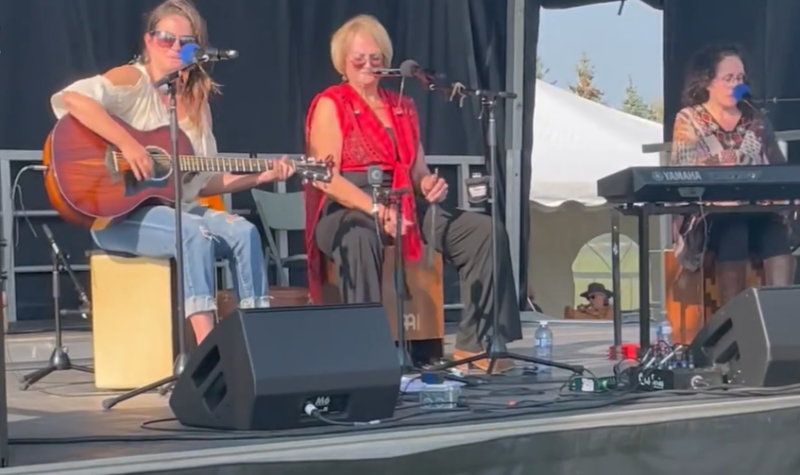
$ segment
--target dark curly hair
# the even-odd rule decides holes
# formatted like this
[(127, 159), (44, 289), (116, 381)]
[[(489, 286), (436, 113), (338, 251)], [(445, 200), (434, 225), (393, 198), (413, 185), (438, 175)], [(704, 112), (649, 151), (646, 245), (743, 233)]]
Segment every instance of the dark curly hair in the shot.
[(682, 95), (682, 102), (684, 107), (690, 107), (702, 104), (709, 100), (708, 86), (716, 76), (717, 67), (722, 60), (728, 57), (738, 57), (744, 62), (745, 60), (743, 50), (735, 45), (723, 45), (708, 45), (693, 55), (687, 66)]

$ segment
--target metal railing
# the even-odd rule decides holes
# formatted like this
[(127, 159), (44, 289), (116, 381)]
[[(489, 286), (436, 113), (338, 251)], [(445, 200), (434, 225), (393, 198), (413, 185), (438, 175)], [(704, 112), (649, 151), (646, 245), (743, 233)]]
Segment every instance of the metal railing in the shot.
[[(2, 249), (4, 253), (3, 259), (8, 275), (6, 283), (7, 301), (7, 317), (9, 322), (17, 322), (16, 275), (27, 274), (49, 273), (53, 269), (48, 265), (33, 265), (19, 266), (15, 264), (15, 256), (14, 237), (18, 218), (43, 218), (58, 217), (56, 210), (20, 210), (15, 208), (15, 204), (12, 200), (12, 185), (17, 177), (12, 174), (12, 162), (27, 162), (31, 164), (42, 163), (42, 151), (0, 150), (0, 217), (2, 221), (3, 236), (10, 245)], [(484, 156), (475, 156), (432, 155), (425, 158), (431, 167), (444, 167), (451, 166), (457, 168), (458, 196), (458, 207), (469, 210), (466, 188), (463, 184), (463, 180), (470, 176), (470, 167), (484, 165)], [(285, 256), (288, 252), (288, 232), (280, 231), (277, 237), (281, 254)], [(88, 265), (72, 265), (75, 272), (85, 272), (89, 270)], [(250, 153), (220, 153), (225, 155), (246, 158), (251, 157)], [(231, 195), (224, 195), (224, 201), (228, 210), (232, 209)], [(460, 303), (445, 304), (445, 309), (459, 309), (463, 307)], [(277, 158), (284, 154), (256, 154), (261, 158)], [(286, 183), (279, 183), (276, 192), (286, 192)], [(298, 154), (286, 154), (294, 157)]]

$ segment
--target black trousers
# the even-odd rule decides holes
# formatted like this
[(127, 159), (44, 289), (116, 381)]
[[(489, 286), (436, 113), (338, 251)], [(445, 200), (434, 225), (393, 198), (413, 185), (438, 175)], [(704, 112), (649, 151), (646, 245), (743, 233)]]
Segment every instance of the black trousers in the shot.
[[(456, 348), (463, 351), (482, 352), (492, 331), (493, 292), (499, 292), (499, 330), (507, 342), (519, 340), (522, 336), (516, 289), (514, 285), (507, 233), (504, 228), (498, 229), (497, 258), (499, 281), (496, 286), (492, 279), (491, 216), (436, 206), (436, 214), (432, 230), (431, 215), (434, 206), (418, 201), (417, 209), (423, 237), (432, 236), (435, 249), (450, 263), (458, 269), (461, 285), (461, 295), (464, 308), (456, 337)], [(344, 208), (331, 202), (324, 209), (315, 231), (315, 239), (320, 250), (334, 262), (338, 268), (342, 301), (346, 303), (381, 303), (381, 282), (383, 260), (381, 242), (372, 217), (362, 212)]]

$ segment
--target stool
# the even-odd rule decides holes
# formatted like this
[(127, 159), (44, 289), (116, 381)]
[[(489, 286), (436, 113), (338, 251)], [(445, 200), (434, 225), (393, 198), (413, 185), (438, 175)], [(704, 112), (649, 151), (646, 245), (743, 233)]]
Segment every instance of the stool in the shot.
[[(175, 302), (176, 284), (174, 278), (174, 261), (170, 259), (151, 259), (120, 253), (111, 253), (103, 251), (90, 251), (89, 257), (91, 288), (94, 366), (95, 370), (95, 386), (100, 389), (126, 390), (143, 386), (172, 374), (174, 361), (179, 347)], [(225, 315), (233, 312), (238, 304), (233, 291), (217, 290), (218, 313)], [(190, 353), (196, 346), (196, 340), (190, 324), (186, 321), (186, 348)]]
[(174, 286), (170, 261), (118, 255), (99, 251), (91, 251), (89, 257), (91, 290), (95, 386), (100, 389), (126, 390), (142, 386), (171, 375), (175, 356), (173, 306), (172, 298)]
[[(427, 363), (442, 358), (444, 353), (443, 262), (441, 254), (436, 253), (433, 260), (433, 267), (427, 268), (422, 261), (405, 263), (405, 275), (410, 298), (404, 302), (404, 322), (406, 338), (409, 343), (411, 353), (415, 360)], [(397, 340), (396, 299), (394, 281), (395, 246), (384, 246), (384, 262), (382, 280), (382, 302), (386, 310), (393, 338)], [(323, 299), (325, 304), (341, 304), (338, 270), (333, 261), (324, 257), (325, 277), (323, 288)]]

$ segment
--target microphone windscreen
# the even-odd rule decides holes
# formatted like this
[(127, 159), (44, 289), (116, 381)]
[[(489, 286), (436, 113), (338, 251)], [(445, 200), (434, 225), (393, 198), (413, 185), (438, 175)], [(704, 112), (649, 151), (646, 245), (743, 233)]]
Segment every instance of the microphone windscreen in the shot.
[(751, 90), (749, 86), (745, 84), (738, 84), (732, 91), (732, 95), (734, 99), (738, 102), (747, 99), (751, 96)]
[(180, 51), (180, 57), (183, 64), (189, 64), (194, 61), (196, 52), (199, 50), (199, 45), (192, 43), (190, 43), (183, 46)]
[(399, 69), (402, 77), (413, 77), (417, 73), (419, 69), (419, 65), (416, 61), (412, 60), (404, 60), (400, 65)]

